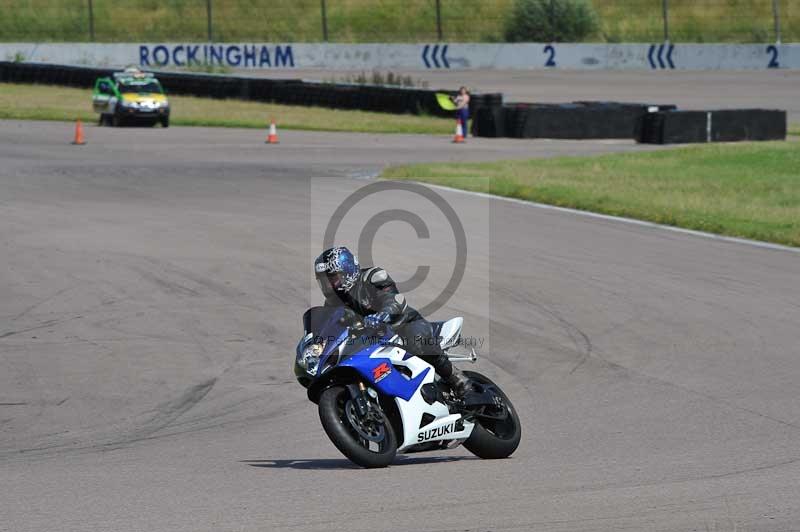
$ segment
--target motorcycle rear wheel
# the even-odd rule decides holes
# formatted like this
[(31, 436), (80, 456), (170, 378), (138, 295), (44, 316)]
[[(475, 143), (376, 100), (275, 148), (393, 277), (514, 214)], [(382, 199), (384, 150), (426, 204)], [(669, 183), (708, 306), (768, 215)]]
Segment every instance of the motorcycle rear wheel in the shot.
[(364, 427), (353, 426), (352, 415), (348, 416), (347, 408), (352, 408), (349, 404), (351, 400), (350, 394), (345, 386), (332, 386), (321, 393), (319, 400), (319, 416), (324, 429), (329, 438), (341, 453), (357, 465), (366, 468), (379, 468), (386, 467), (394, 460), (397, 449), (397, 440), (391, 424), (385, 417), (379, 427), (369, 427), (373, 430), (378, 429), (376, 437), (381, 441), (369, 441), (364, 436)]
[[(508, 414), (504, 420), (495, 420), (476, 416), (473, 431), (467, 440), (463, 443), (464, 447), (478, 457), (486, 459), (499, 459), (508, 457), (516, 450), (521, 439), (521, 424), (515, 409), (512, 403), (501, 389), (487, 377), (479, 373), (470, 371), (464, 371), (465, 375), (469, 377), (471, 381), (480, 385), (493, 387), (502, 399)], [(495, 413), (500, 414), (500, 409)]]

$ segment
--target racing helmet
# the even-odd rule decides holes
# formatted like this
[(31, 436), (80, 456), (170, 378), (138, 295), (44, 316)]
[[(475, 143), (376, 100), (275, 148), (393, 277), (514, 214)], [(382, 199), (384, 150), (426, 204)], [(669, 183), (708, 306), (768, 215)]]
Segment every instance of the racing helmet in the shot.
[(325, 296), (342, 295), (347, 293), (355, 284), (358, 278), (360, 271), (357, 257), (346, 247), (341, 246), (325, 250), (315, 261), (315, 276), (320, 288)]

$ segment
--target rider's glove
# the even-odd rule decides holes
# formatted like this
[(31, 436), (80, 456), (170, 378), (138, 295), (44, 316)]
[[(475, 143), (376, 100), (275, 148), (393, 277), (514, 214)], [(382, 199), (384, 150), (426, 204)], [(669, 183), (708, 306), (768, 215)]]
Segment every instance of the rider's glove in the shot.
[(386, 323), (390, 320), (390, 315), (386, 312), (381, 312), (369, 315), (364, 318), (364, 326), (371, 328), (378, 328), (381, 324)]

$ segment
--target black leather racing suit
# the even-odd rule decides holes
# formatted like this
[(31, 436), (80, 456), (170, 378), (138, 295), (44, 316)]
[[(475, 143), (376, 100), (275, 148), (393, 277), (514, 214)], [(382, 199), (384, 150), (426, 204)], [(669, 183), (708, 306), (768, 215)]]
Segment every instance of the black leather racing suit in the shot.
[(449, 379), (453, 372), (453, 366), (440, 347), (439, 338), (434, 338), (432, 325), (420, 315), (418, 311), (407, 304), (404, 296), (399, 293), (395, 283), (384, 269), (376, 267), (361, 269), (359, 277), (353, 287), (344, 295), (330, 293), (326, 295), (325, 306), (338, 306), (345, 305), (361, 316), (384, 312), (390, 316), (390, 324), (395, 331), (415, 353), (419, 353), (424, 360), (432, 365), (437, 373), (444, 379)]

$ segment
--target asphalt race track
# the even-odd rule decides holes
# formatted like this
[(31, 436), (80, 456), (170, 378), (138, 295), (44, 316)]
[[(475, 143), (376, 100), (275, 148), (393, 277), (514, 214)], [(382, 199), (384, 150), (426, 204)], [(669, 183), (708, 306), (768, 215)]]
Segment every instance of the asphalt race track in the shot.
[[(282, 132), (280, 146), (264, 146), (262, 131), (196, 128), (87, 130), (88, 146), (70, 147), (71, 124), (0, 121), (0, 459), (0, 530), (9, 532), (246, 531), (292, 530), (359, 531), (615, 530), (800, 531), (800, 253), (728, 242), (438, 189), (464, 222), (470, 247), (465, 280), (434, 318), (465, 315), (467, 334), (485, 340), (477, 367), (503, 385), (523, 418), (523, 442), (510, 460), (476, 460), (464, 449), (399, 457), (392, 468), (368, 471), (352, 467), (328, 441), (291, 368), (303, 310), (315, 302), (311, 265), (319, 219), (387, 162), (505, 158), (644, 149), (627, 142), (561, 142), (476, 139), (456, 147), (447, 138)], [(425, 201), (384, 202), (409, 208), (431, 222), (431, 240), (420, 240), (410, 227), (394, 222), (383, 227), (374, 255), (400, 280), (420, 264), (430, 264), (434, 292), (453, 269), (452, 246), (438, 240), (437, 209)], [(340, 233), (352, 244), (361, 210)]]

